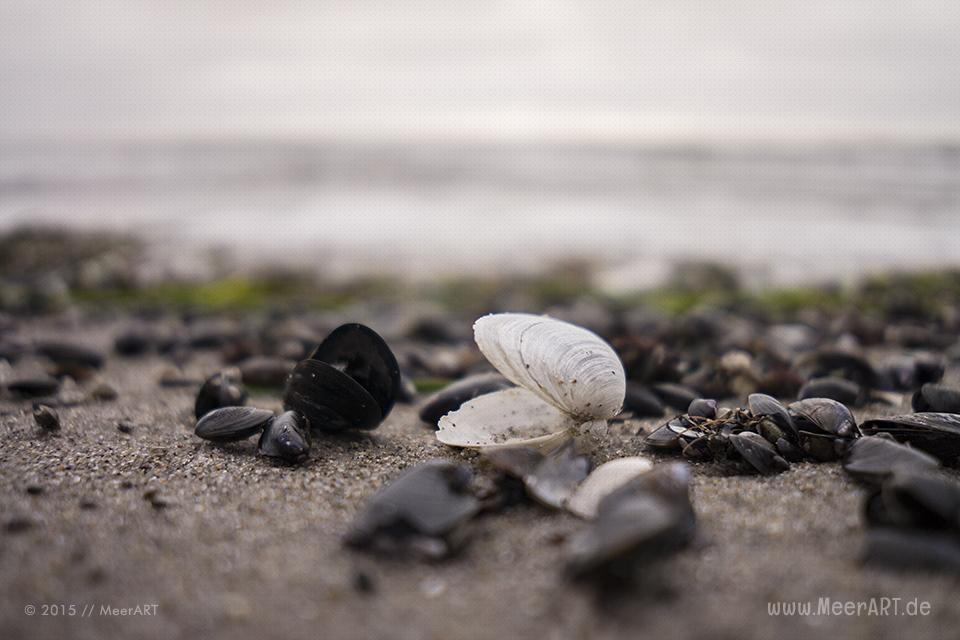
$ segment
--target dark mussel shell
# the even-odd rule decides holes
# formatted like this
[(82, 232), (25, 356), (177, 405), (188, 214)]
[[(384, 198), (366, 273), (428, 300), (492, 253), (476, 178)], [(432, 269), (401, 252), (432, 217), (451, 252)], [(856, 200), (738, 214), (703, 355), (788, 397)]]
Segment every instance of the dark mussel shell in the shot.
[(626, 385), (626, 389), (623, 410), (632, 412), (637, 417), (658, 417), (662, 416), (665, 409), (665, 406), (662, 400), (646, 386), (634, 382), (628, 381)]
[(400, 393), (401, 380), (397, 361), (383, 339), (371, 329), (359, 324), (346, 324), (333, 331), (309, 358), (298, 363), (288, 379), (284, 396), (284, 409), (297, 411), (305, 417), (313, 430), (337, 431), (347, 429), (375, 429), (389, 412)]
[(284, 358), (269, 356), (254, 356), (244, 360), (238, 364), (242, 381), (246, 384), (257, 387), (274, 388), (283, 388), (288, 377), (296, 365), (296, 361)]
[(835, 377), (811, 379), (799, 391), (798, 396), (801, 400), (813, 398), (828, 398), (849, 406), (857, 406), (863, 403), (866, 395), (858, 384), (852, 381)]
[(258, 452), (263, 456), (280, 458), (289, 462), (301, 462), (307, 458), (310, 450), (309, 429), (305, 419), (294, 411), (288, 411), (273, 419), (269, 422), (261, 435), (258, 445)]
[(685, 411), (693, 401), (699, 398), (700, 394), (692, 388), (684, 385), (673, 383), (659, 383), (651, 386), (651, 390), (659, 397), (664, 404), (678, 411)]
[(736, 434), (731, 434), (728, 439), (741, 458), (749, 464), (754, 470), (763, 475), (773, 475), (789, 469), (789, 463), (782, 457), (778, 453), (774, 446), (757, 433), (746, 431)]
[(748, 398), (748, 406), (751, 414), (756, 417), (762, 417), (767, 419), (773, 423), (776, 427), (796, 441), (798, 437), (797, 429), (795, 425), (794, 421), (786, 407), (772, 396), (761, 393), (753, 393)]
[(912, 398), (912, 406), (915, 412), (938, 412), (960, 414), (960, 389), (939, 384), (927, 383), (915, 392)]
[(442, 460), (431, 460), (407, 470), (372, 496), (357, 516), (344, 538), (345, 544), (354, 548), (384, 553), (411, 552), (432, 559), (439, 559), (454, 553), (463, 541), (462, 528), (479, 510), (480, 504), (468, 489), (473, 476), (469, 467)]
[(267, 424), (273, 417), (273, 412), (253, 407), (224, 407), (208, 412), (196, 423), (195, 432), (198, 437), (217, 442), (231, 442), (245, 439), (262, 431)]
[(343, 325), (331, 332), (312, 354), (309, 359), (324, 362), (345, 373), (363, 387), (378, 402), (383, 418), (388, 415), (400, 392), (401, 379), (399, 366), (394, 355), (382, 337), (370, 328), (361, 324), (353, 323)]
[(850, 410), (840, 402), (827, 398), (809, 398), (792, 403), (787, 407), (790, 415), (799, 430), (818, 432), (845, 438), (850, 438), (859, 436), (856, 422)]
[(567, 575), (576, 580), (594, 579), (602, 582), (612, 580), (631, 580), (644, 565), (664, 558), (688, 545), (695, 535), (696, 519), (689, 495), (690, 471), (682, 462), (656, 466), (651, 471), (631, 480), (604, 498), (599, 504), (597, 517), (592, 526), (570, 541), (567, 550)]
[(848, 450), (843, 463), (844, 469), (855, 478), (867, 484), (878, 485), (898, 470), (923, 471), (931, 471), (940, 466), (939, 461), (926, 453), (898, 443), (889, 437), (865, 436), (855, 440)]
[(915, 570), (919, 569), (946, 572), (960, 572), (960, 542), (954, 534), (950, 533), (904, 530), (888, 527), (878, 527), (867, 531), (862, 560), (868, 564), (897, 569)]
[(865, 434), (872, 435), (887, 433), (900, 442), (906, 442), (935, 456), (943, 461), (949, 462), (960, 456), (960, 415), (949, 413), (922, 412), (865, 421), (861, 428)]
[(715, 399), (698, 398), (691, 402), (687, 409), (687, 415), (712, 419), (716, 418), (718, 406)]
[(245, 404), (248, 394), (241, 384), (227, 372), (220, 372), (207, 379), (200, 388), (195, 403), (195, 417), (199, 419), (212, 410), (224, 407), (241, 406)]
[(35, 344), (35, 351), (57, 364), (69, 367), (79, 367), (93, 369), (100, 369), (104, 363), (104, 357), (100, 352), (82, 345), (58, 341), (42, 341)]
[(813, 378), (824, 377), (837, 373), (840, 377), (851, 380), (868, 389), (876, 388), (880, 378), (875, 368), (862, 354), (839, 348), (825, 348), (814, 353), (803, 356), (800, 361), (800, 368), (808, 371)]
[(14, 395), (22, 397), (41, 397), (50, 396), (56, 394), (60, 387), (60, 381), (54, 377), (43, 375), (42, 376), (18, 378), (10, 381), (6, 384), (7, 390)]
[(960, 482), (936, 473), (899, 470), (884, 482), (880, 490), (868, 498), (866, 517), (871, 526), (892, 526), (909, 529), (944, 530), (960, 533)]
[(508, 388), (514, 385), (500, 374), (492, 373), (473, 375), (453, 383), (440, 390), (428, 398), (420, 411), (420, 419), (436, 428), (438, 422), (442, 416), (461, 407), (464, 403), (481, 395)]

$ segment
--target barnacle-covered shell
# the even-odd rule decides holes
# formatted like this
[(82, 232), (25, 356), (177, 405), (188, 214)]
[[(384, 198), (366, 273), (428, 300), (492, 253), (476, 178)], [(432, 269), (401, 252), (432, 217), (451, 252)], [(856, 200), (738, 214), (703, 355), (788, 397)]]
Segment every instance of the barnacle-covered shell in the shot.
[(623, 367), (613, 348), (593, 333), (580, 327), (544, 316), (512, 313), (485, 315), (474, 323), (475, 341), (489, 362), (512, 382), (529, 390), (565, 413), (585, 421), (611, 418), (619, 413), (624, 401), (626, 381)]

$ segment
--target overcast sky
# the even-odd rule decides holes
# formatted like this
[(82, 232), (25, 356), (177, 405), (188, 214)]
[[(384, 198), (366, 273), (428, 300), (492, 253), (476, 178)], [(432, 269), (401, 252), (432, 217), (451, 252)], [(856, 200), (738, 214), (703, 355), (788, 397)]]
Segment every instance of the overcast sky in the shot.
[(461, 137), (716, 137), (953, 136), (960, 134), (960, 1), (903, 2), (823, 0), (672, 0), (496, 2), (491, 0), (292, 2), (237, 0), (149, 0), (121, 2), (86, 0), (1, 0), (0, 5), (0, 136), (169, 136), (300, 135), (390, 137), (429, 135)]

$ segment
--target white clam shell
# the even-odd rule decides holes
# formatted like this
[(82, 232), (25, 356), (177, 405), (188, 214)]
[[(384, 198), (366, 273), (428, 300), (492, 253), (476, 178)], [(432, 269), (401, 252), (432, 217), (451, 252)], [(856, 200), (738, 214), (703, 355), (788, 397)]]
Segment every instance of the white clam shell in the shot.
[(544, 316), (514, 313), (487, 315), (477, 320), (474, 326), (475, 340), (488, 361), (512, 382), (533, 392), (552, 405), (582, 422), (612, 418), (620, 412), (625, 397), (626, 379), (622, 364), (610, 345), (593, 333), (583, 328)]
[(551, 405), (547, 404), (532, 392), (521, 388), (512, 388), (483, 395), (466, 402), (456, 411), (448, 413), (439, 420), (437, 438), (447, 445), (459, 447), (472, 447), (530, 446), (544, 451), (553, 449), (571, 438), (578, 421)]
[(654, 466), (650, 459), (643, 457), (627, 457), (610, 461), (596, 468), (578, 487), (569, 499), (566, 505), (567, 509), (576, 515), (586, 519), (592, 519), (596, 517), (598, 507), (602, 499), (634, 478), (649, 471)]

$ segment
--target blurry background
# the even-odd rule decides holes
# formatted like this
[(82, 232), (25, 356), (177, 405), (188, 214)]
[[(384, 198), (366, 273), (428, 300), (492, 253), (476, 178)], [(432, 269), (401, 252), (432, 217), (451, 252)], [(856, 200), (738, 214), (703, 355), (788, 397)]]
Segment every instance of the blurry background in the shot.
[(921, 2), (725, 0), (478, 2), (254, 2), (245, 0), (86, 2), (5, 1), (0, 4), (0, 232), (36, 225), (134, 234), (142, 239), (151, 277), (203, 275), (278, 264), (336, 279), (383, 274), (417, 279), (536, 271), (577, 260), (594, 265), (596, 285), (619, 292), (661, 284), (679, 263), (715, 263), (736, 269), (750, 287), (855, 279), (870, 273), (955, 267), (960, 263), (960, 6), (951, 0)]

